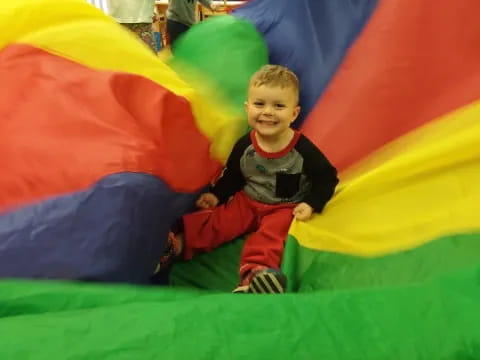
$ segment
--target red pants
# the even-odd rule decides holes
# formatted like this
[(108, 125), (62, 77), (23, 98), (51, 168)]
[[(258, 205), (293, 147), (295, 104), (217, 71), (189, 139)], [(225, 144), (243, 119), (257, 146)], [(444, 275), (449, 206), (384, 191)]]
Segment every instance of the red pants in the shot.
[(258, 266), (279, 269), (281, 263), (284, 245), (293, 216), (292, 211), (296, 205), (291, 203), (275, 205), (262, 204), (251, 199), (242, 191), (235, 194), (232, 200), (225, 204), (210, 210), (203, 210), (183, 216), (185, 233), (184, 256), (186, 260), (192, 258), (194, 254), (201, 252), (207, 252), (246, 233), (254, 232), (246, 240), (242, 253), (240, 263), (240, 278), (244, 279), (251, 269)]

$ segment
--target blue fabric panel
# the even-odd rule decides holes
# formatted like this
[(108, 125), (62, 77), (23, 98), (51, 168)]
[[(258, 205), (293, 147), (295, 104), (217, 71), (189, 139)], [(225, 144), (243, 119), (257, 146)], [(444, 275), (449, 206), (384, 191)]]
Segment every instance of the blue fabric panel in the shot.
[(180, 194), (173, 191), (161, 180), (151, 175), (136, 173), (122, 173), (105, 177), (89, 189), (81, 192), (60, 196), (14, 210), (0, 215), (0, 277), (72, 279), (116, 282), (147, 283), (164, 248), (170, 224), (190, 207), (196, 194)]
[(234, 11), (233, 15), (243, 18), (252, 22), (264, 37), (269, 49), (270, 63), (287, 66), (297, 74), (301, 83), (301, 90), (300, 103), (302, 107), (302, 111), (294, 126), (298, 128), (313, 108), (322, 93), (344, 58), (346, 52), (362, 30), (376, 7), (378, 0), (252, 0), (244, 6)]

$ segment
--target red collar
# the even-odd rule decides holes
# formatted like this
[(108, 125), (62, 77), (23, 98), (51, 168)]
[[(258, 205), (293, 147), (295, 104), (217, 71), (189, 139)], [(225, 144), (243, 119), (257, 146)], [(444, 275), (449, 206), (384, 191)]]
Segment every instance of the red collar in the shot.
[(251, 130), (250, 134), (250, 138), (254, 147), (256, 152), (263, 156), (263, 157), (272, 159), (275, 158), (280, 158), (284, 156), (293, 149), (297, 142), (300, 136), (300, 132), (294, 130), (294, 135), (292, 139), (288, 145), (283, 149), (277, 152), (267, 152), (261, 149), (259, 145), (255, 136), (255, 130)]

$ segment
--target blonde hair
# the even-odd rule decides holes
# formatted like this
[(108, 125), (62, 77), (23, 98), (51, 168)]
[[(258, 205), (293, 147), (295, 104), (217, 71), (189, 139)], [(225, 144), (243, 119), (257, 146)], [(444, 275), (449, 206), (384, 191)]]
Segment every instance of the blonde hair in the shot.
[(285, 67), (280, 65), (264, 65), (252, 76), (250, 80), (249, 87), (258, 87), (263, 85), (275, 87), (277, 86), (283, 88), (291, 88), (295, 92), (298, 100), (299, 88), (299, 81), (296, 75), (292, 71)]

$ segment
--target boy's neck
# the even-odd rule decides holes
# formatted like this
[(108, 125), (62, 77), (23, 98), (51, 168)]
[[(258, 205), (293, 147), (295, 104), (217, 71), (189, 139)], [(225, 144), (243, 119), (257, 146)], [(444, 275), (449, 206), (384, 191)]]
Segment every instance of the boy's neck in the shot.
[(258, 145), (263, 151), (271, 153), (279, 152), (286, 148), (290, 143), (295, 135), (295, 131), (290, 128), (278, 136), (272, 136), (272, 137), (260, 135), (257, 131), (254, 131), (254, 135)]

